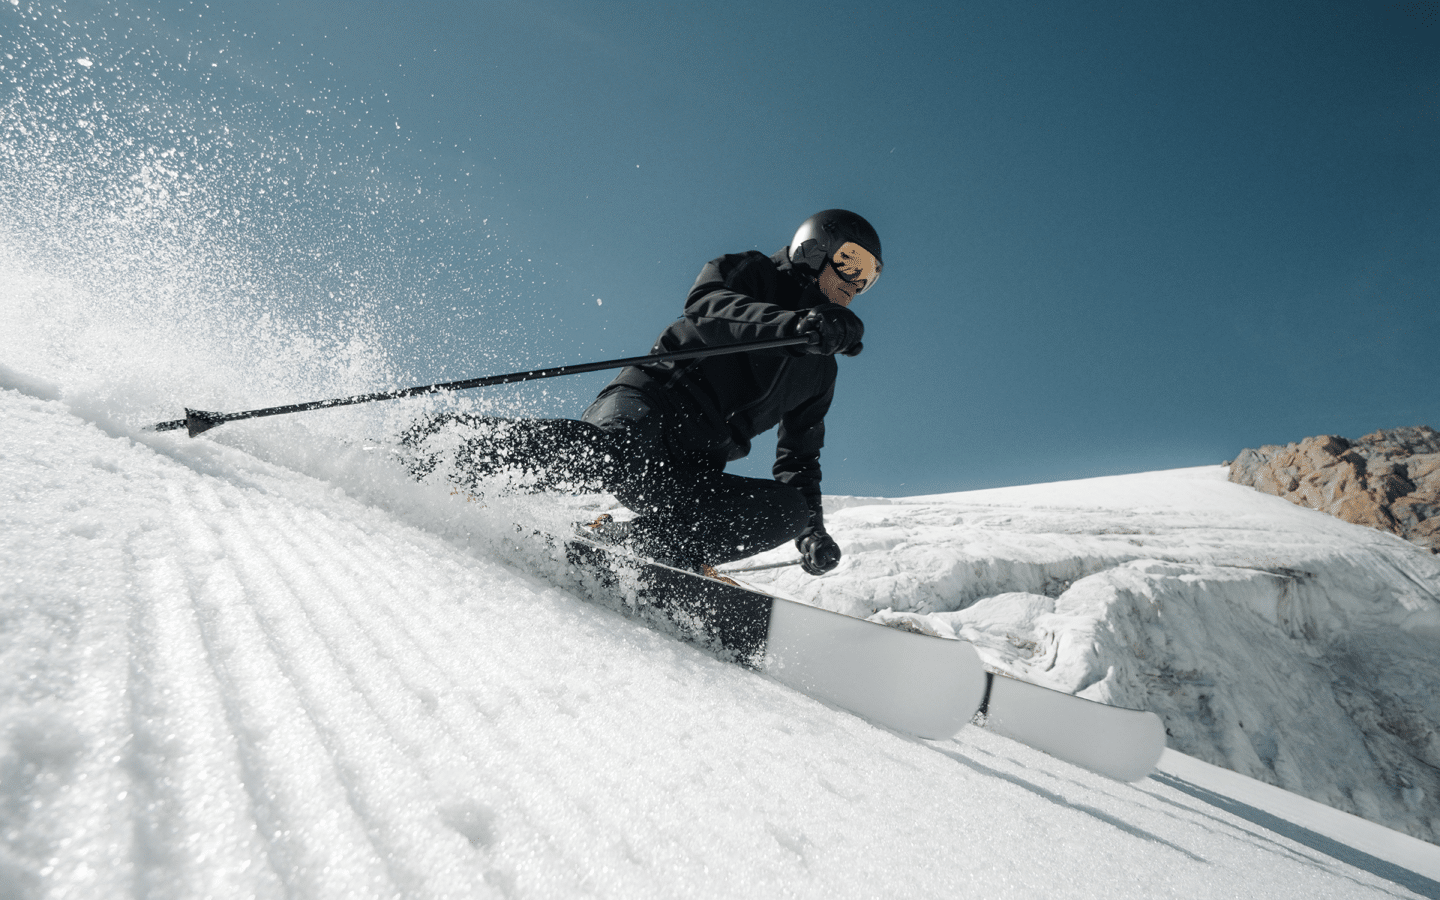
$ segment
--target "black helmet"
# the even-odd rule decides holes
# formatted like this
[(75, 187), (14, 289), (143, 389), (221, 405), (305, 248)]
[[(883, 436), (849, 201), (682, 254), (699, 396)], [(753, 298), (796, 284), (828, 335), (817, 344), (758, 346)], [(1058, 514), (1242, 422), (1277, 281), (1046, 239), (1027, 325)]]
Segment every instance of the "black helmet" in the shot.
[(845, 243), (854, 243), (874, 257), (874, 275), (868, 278), (862, 291), (871, 288), (883, 267), (880, 238), (874, 228), (861, 215), (842, 209), (828, 209), (815, 214), (803, 222), (793, 238), (789, 248), (792, 265), (798, 273), (813, 278), (817, 278), (828, 260), (833, 260)]

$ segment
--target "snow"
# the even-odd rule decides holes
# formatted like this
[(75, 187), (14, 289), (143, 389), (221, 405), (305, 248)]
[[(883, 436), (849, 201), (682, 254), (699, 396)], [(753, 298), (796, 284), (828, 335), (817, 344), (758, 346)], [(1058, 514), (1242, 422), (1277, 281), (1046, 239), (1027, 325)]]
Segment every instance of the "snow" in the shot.
[[(1111, 782), (971, 726), (948, 741), (921, 741), (881, 729), (567, 594), (542, 564), (526, 565), (505, 537), (517, 511), (558, 516), (564, 508), (467, 502), (440, 485), (414, 485), (377, 453), (292, 424), (233, 424), (199, 439), (142, 432), (41, 377), (0, 368), (0, 489), (4, 497), (0, 610), (0, 894), (7, 896), (767, 896), (982, 895), (994, 897), (1437, 896), (1440, 849), (1168, 750), (1157, 775), (1133, 785)], [(1274, 521), (1310, 522), (1314, 546), (1328, 533), (1355, 558), (1371, 539), (1288, 507), (1265, 504), (1202, 469), (1034, 489), (851, 505), (832, 516), (848, 562), (803, 590), (791, 569), (773, 578), (833, 605), (925, 596), (929, 619), (995, 647), (1001, 627), (1028, 627), (1037, 642), (1086, 630), (1083, 614), (1040, 592), (1054, 541), (1071, 541), (1068, 559), (1139, 532), (1213, 567), (1228, 553), (1219, 540), (1176, 539), (1171, 513), (1203, 530), (1269, 507)], [(933, 569), (926, 588), (916, 559), (956, 561), (957, 547), (999, 562), (1001, 544), (1030, 551), (1007, 566), (1030, 600), (992, 603), (1001, 619), (941, 609), (966, 590), (951, 566)], [(1080, 504), (1097, 522), (1149, 522), (1126, 536), (1038, 529), (1078, 520)], [(1056, 683), (1084, 668), (1057, 649)], [(1122, 683), (1117, 675), (1086, 686), (1091, 697)]]
[[(377, 442), (436, 404), (493, 412), (514, 395), (382, 404), (225, 425), (196, 439), (141, 428), (193, 408), (235, 410), (413, 385), (405, 366), (438, 364), (449, 378), (483, 374), (517, 351), (504, 329), (506, 288), (458, 305), (441, 269), (502, 286), (519, 276), (492, 239), (460, 248), (407, 211), (391, 184), (411, 184), (334, 123), (345, 113), (319, 97), (297, 127), (288, 109), (211, 94), (188, 78), (188, 47), (227, 45), (222, 35), (174, 35), (147, 49), (129, 24), (97, 27), (11, 0), (12, 96), (0, 106), (0, 740), (0, 897), (774, 897), (1440, 897), (1439, 849), (1440, 773), (1438, 562), (1402, 542), (1227, 483), (1219, 467), (919, 498), (827, 498), (827, 517), (847, 556), (836, 573), (813, 580), (792, 567), (743, 576), (805, 602), (973, 641), (992, 666), (1100, 701), (1155, 709), (1171, 732), (1158, 772), (1134, 785), (1110, 781), (973, 726), (933, 742), (885, 730), (575, 597), (553, 560), (516, 540), (515, 523), (560, 528), (606, 498), (464, 497), (442, 482), (414, 483)], [(143, 78), (74, 79), (88, 60), (147, 58)]]
[(753, 579), (789, 596), (855, 615), (903, 620), (937, 634), (971, 640), (990, 663), (1018, 677), (1115, 705), (1152, 709), (1164, 718), (1174, 748), (1432, 841), (1440, 835), (1440, 668), (1440, 560), (1391, 535), (1355, 526), (1228, 482), (1222, 466), (869, 503), (856, 500), (827, 518), (848, 556), (835, 574), (812, 581), (791, 568), (755, 573)]

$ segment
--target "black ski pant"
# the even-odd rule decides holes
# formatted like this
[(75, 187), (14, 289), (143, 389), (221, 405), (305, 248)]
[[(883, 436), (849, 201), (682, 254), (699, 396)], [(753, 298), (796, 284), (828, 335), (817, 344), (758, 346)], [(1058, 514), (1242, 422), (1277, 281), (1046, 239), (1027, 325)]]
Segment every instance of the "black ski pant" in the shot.
[[(608, 491), (637, 516), (618, 530), (633, 552), (694, 572), (704, 564), (719, 565), (771, 549), (797, 537), (809, 523), (810, 513), (801, 490), (773, 480), (724, 473), (725, 460), (683, 448), (683, 424), (678, 414), (660, 406), (637, 388), (618, 386), (610, 388), (585, 411), (581, 420), (507, 419), (465, 415), (440, 416), (414, 427), (401, 439), (419, 450), (432, 435), (456, 426), (460, 439), (453, 444), (454, 477), (474, 491), (483, 490), (482, 480), (503, 474), (515, 489), (526, 490)], [(411, 465), (416, 477), (425, 477), (440, 463), (437, 454), (422, 452)]]
[(614, 386), (601, 395), (582, 415), (582, 421), (596, 427), (608, 441), (612, 458), (602, 475), (605, 488), (635, 514), (627, 539), (637, 552), (692, 571), (704, 564), (719, 565), (769, 550), (797, 537), (809, 523), (810, 511), (801, 490), (771, 479), (750, 478), (724, 472), (725, 459), (684, 449), (681, 443), (682, 424), (676, 413), (658, 405), (645, 393), (629, 386)]

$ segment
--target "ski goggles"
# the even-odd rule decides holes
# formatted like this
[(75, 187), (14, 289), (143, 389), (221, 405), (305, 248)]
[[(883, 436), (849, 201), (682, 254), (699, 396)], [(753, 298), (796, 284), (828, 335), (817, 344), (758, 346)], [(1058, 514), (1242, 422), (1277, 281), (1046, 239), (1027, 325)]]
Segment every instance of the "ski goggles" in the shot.
[(863, 293), (874, 286), (883, 267), (873, 254), (854, 242), (845, 242), (832, 256), (831, 263), (838, 277), (847, 283), (859, 285), (856, 295)]

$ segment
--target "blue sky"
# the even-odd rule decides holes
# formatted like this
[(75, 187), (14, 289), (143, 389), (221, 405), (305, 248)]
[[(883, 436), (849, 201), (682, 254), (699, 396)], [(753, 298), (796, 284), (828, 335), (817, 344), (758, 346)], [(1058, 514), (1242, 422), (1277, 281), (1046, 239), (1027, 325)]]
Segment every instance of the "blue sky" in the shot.
[[(902, 495), (1216, 463), (1249, 446), (1440, 420), (1440, 27), (1434, 3), (744, 3), (218, 1), (125, 7), (204, 44), (211, 32), (268, 91), (321, 109), (329, 122), (363, 122), (364, 150), (397, 172), (420, 172), (433, 203), (456, 212), (455, 245), (505, 257), (510, 282), (499, 292), (478, 269), (456, 302), (478, 307), (482, 329), (436, 337), (448, 347), (477, 343), (495, 360), (538, 366), (641, 353), (673, 316), (703, 262), (726, 251), (780, 249), (806, 215), (831, 205), (855, 209), (876, 224), (885, 246), (886, 276), (853, 307), (867, 321), (866, 353), (844, 361), (824, 459), (828, 492)], [(581, 377), (539, 411), (576, 416), (607, 376)], [(760, 442), (738, 472), (767, 473), (772, 445)], [(243, 92), (223, 79), (193, 86), (234, 104)], [(486, 374), (452, 362), (433, 365), (437, 379)], [(428, 250), (444, 262), (445, 240)]]

